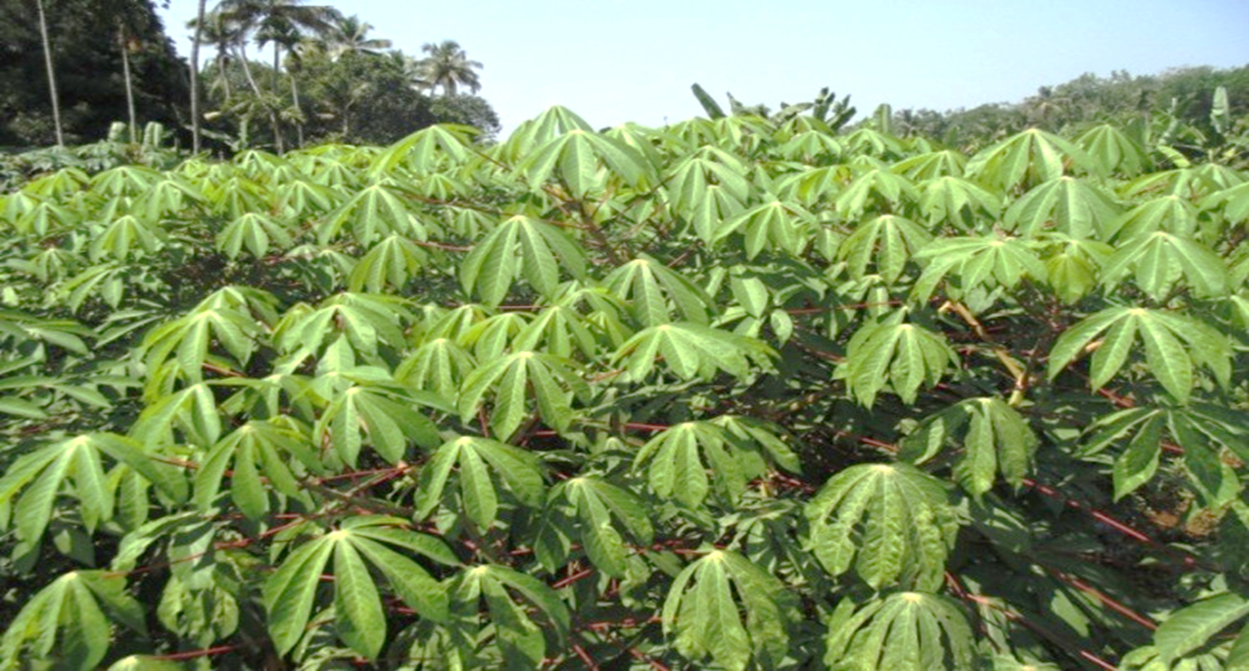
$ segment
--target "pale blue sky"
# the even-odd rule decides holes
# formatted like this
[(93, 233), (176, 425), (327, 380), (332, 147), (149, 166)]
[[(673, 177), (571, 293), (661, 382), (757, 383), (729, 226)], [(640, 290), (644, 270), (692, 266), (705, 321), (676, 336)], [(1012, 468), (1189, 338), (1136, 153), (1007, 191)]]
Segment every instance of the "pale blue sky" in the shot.
[[(840, 96), (849, 93), (862, 115), (878, 104), (946, 109), (989, 102), (1021, 100), (1042, 85), (1064, 82), (1088, 71), (1105, 77), (1118, 68), (1140, 75), (1182, 65), (1240, 66), (1249, 63), (1249, 0), (762, 0), (585, 0), (474, 0), (310, 0), (309, 5), (327, 2), (376, 26), (372, 36), (394, 40), (394, 47), (419, 55), (421, 44), (455, 38), (473, 59), (483, 62), (481, 94), (497, 109), (507, 132), (554, 103), (568, 106), (598, 127), (630, 121), (651, 125), (688, 118), (702, 112), (688, 88), (697, 81), (723, 103), (725, 90), (746, 103), (810, 100), (826, 84)], [(166, 14), (168, 29), (183, 54), (189, 53), (189, 33), (184, 25), (195, 13), (196, 0), (173, 0)]]

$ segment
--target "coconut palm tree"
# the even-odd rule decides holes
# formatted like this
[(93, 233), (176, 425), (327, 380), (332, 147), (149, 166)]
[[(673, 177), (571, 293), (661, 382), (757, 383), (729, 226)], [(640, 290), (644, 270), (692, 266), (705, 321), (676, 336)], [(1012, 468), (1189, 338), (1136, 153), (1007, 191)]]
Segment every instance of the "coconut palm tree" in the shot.
[(274, 89), (277, 88), (277, 75), (281, 68), (281, 55), (284, 50), (289, 51), (301, 40), (305, 33), (321, 36), (329, 33), (342, 15), (337, 9), (327, 5), (304, 5), (302, 0), (223, 0), (220, 6), (221, 10), (242, 26), (244, 30), (253, 36), (258, 45), (273, 44)]
[(271, 129), (274, 135), (275, 147), (279, 153), (285, 150), (277, 113), (273, 95), (267, 95), (261, 88), (252, 71), (246, 48), (250, 30), (249, 26), (242, 20), (242, 15), (223, 3), (205, 17), (203, 28), (206, 41), (215, 45), (217, 49), (218, 76), (225, 89), (225, 106), (229, 106), (232, 97), (226, 67), (227, 62), (233, 58), (239, 63), (245, 79), (255, 97), (254, 103), (262, 104), (266, 107)]
[(331, 60), (336, 61), (347, 53), (357, 53), (377, 55), (390, 48), (392, 44), (391, 40), (369, 38), (368, 33), (375, 27), (370, 24), (360, 20), (357, 14), (352, 16), (340, 18), (325, 36), (325, 40)]
[(241, 28), (226, 15), (215, 10), (207, 13), (203, 18), (188, 22), (188, 27), (194, 28), (199, 35), (201, 44), (210, 46), (215, 50), (214, 62), (217, 78), (210, 86), (210, 91), (219, 87), (223, 90), (224, 102), (229, 103), (233, 94), (227, 72), (227, 67), (234, 58), (238, 42), (244, 38)]
[(474, 94), (482, 88), (476, 71), (483, 67), (482, 63), (468, 59), (466, 53), (455, 40), (445, 40), (439, 44), (425, 43), (421, 50), (429, 56), (421, 61), (421, 80), (426, 82), (431, 91), (441, 86), (445, 95), (455, 96), (460, 85), (467, 86)]
[(58, 146), (64, 146), (63, 130), (59, 107), (59, 99), (55, 76), (55, 70), (52, 57), (51, 46), (48, 33), (46, 17), (43, 0), (36, 0), (39, 24), (44, 54), (52, 108), (56, 140)]
[[(342, 16), (338, 9), (325, 5), (304, 5), (302, 0), (223, 0), (220, 6), (221, 10), (240, 26), (244, 33), (252, 36), (261, 47), (272, 43), (273, 51), (273, 68), (271, 85), (274, 95), (278, 95), (283, 51), (290, 52), (304, 39), (306, 32), (320, 37), (328, 33)], [(280, 153), (284, 149), (276, 112), (271, 117), (271, 122), (275, 129), (277, 148)], [(298, 117), (297, 90), (292, 88), (292, 96)], [(240, 42), (240, 54), (244, 53)]]

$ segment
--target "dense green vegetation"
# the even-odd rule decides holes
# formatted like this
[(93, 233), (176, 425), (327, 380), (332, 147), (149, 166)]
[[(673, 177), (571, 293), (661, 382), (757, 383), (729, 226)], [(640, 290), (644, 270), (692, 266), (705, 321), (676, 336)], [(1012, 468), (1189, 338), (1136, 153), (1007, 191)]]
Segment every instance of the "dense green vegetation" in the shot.
[(1248, 669), (1249, 515), (1241, 484), (1249, 454), (1249, 246), (1249, 177), (1226, 91), (1213, 93), (1209, 123), (1226, 149), (1213, 152), (1169, 144), (1193, 128), (1160, 114), (1126, 127), (1103, 123), (1070, 138), (1031, 128), (968, 154), (916, 135), (899, 138), (890, 109), (853, 128), (831, 94), (767, 117), (735, 103), (727, 115), (704, 93), (709, 115), (657, 130), (628, 125), (597, 132), (569, 110), (554, 107), (495, 145), (479, 144), (466, 126), (431, 126), (385, 148), (328, 144), (278, 155), (249, 149), (232, 158), (53, 170), (0, 200), (0, 438), (0, 505), (6, 586), (0, 668), (453, 668)]
[[(424, 45), (424, 57), (416, 58), (390, 48), (390, 41), (370, 36), (373, 26), (327, 5), (309, 5), (300, 0), (224, 0), (204, 5), (204, 20), (192, 22), (192, 30), (210, 58), (193, 66), (177, 58), (152, 0), (0, 0), (0, 126), (0, 150), (21, 151), (47, 145), (73, 145), (105, 139), (113, 122), (128, 123), (127, 143), (139, 143), (143, 126), (154, 121), (165, 127), (171, 144), (193, 149), (197, 115), (204, 148), (227, 155), (249, 148), (285, 149), (328, 142), (389, 144), (416, 130), (439, 122), (472, 125), (490, 137), (499, 130), (499, 120), (490, 105), (479, 96), (481, 63), (471, 60), (454, 40)], [(46, 151), (13, 162), (37, 163), (46, 159)]]
[[(125, 74), (128, 66), (139, 122), (156, 121), (176, 130), (187, 119), (188, 89), (185, 66), (177, 57), (151, 0), (41, 0), (46, 12), (51, 53), (57, 79), (64, 143), (75, 144), (103, 139), (112, 122), (129, 120)], [(0, 104), (0, 148), (23, 149), (56, 144), (57, 138), (51, 106), (37, 8), (34, 0), (0, 0)]]

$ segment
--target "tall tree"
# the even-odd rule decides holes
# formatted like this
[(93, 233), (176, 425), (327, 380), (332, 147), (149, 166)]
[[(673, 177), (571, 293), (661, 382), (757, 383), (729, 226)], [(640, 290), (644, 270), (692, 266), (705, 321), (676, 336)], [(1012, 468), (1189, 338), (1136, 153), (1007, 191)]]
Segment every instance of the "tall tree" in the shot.
[(50, 41), (48, 32), (46, 14), (42, 0), (35, 0), (38, 12), (38, 19), (45, 60), (57, 145), (64, 146), (64, 137), (60, 112), (56, 81)]
[[(304, 5), (302, 0), (224, 0), (219, 9), (239, 25), (245, 36), (251, 36), (262, 47), (271, 43), (273, 50), (273, 67), (271, 85), (274, 96), (278, 96), (282, 51), (291, 51), (303, 39), (305, 32), (320, 36), (329, 32), (341, 15), (336, 8), (326, 5)], [(284, 148), (277, 111), (273, 109), (269, 114), (274, 131), (276, 147), (280, 153)], [(250, 74), (250, 69), (244, 61), (243, 66), (248, 70), (249, 81), (258, 97), (264, 97)], [(297, 89), (292, 88), (292, 100), (298, 109)], [(240, 56), (245, 60), (244, 41), (239, 41)]]
[(422, 51), (429, 55), (420, 62), (422, 79), (432, 91), (441, 86), (445, 95), (455, 96), (459, 86), (466, 86), (474, 93), (480, 90), (481, 84), (476, 70), (483, 68), (482, 63), (468, 59), (465, 51), (455, 40), (445, 40), (437, 44), (427, 43), (422, 46)]
[(336, 21), (329, 32), (325, 36), (325, 41), (328, 47), (328, 52), (332, 60), (337, 60), (347, 53), (358, 53), (378, 55), (392, 46), (391, 40), (370, 38), (367, 34), (375, 27), (369, 23), (362, 21), (356, 14), (348, 17), (342, 17)]
[[(133, 117), (137, 125), (153, 120), (177, 129), (185, 118), (187, 87), (186, 64), (178, 59), (151, 0), (0, 0), (0, 44), (5, 56), (0, 57), (0, 146), (53, 145), (58, 139), (65, 145), (105, 138), (111, 123)], [(55, 82), (55, 102), (50, 91), (38, 82)], [(124, 23), (124, 36), (119, 36), (119, 21)], [(131, 83), (128, 97), (126, 79)], [(53, 69), (49, 79), (49, 63)]]
[[(229, 103), (233, 94), (229, 79), (227, 67), (234, 59), (235, 44), (240, 38), (239, 28), (220, 11), (211, 11), (191, 22), (189, 26), (195, 29), (201, 44), (211, 45), (215, 51), (214, 64), (216, 79), (209, 87), (210, 91), (220, 86), (223, 92), (224, 102)], [(202, 5), (207, 0), (200, 0)]]
[(199, 77), (199, 53), (203, 35), (203, 28), (206, 12), (206, 0), (199, 0), (193, 35), (191, 54), (190, 85), (190, 101), (192, 121), (192, 152), (198, 154), (201, 147), (201, 119), (199, 107), (200, 100)]

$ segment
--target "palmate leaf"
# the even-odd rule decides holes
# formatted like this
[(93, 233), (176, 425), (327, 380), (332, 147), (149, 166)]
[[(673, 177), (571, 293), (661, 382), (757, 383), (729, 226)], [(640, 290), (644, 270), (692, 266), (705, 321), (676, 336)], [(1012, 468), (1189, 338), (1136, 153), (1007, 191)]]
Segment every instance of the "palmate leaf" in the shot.
[(1051, 380), (1086, 350), (1096, 337), (1104, 333), (1104, 338), (1096, 347), (1089, 372), (1091, 389), (1100, 389), (1125, 365), (1138, 335), (1144, 346), (1147, 368), (1169, 394), (1181, 402), (1187, 402), (1194, 382), (1194, 373), (1199, 366), (1206, 366), (1221, 384), (1227, 385), (1231, 374), (1231, 347), (1225, 336), (1204, 322), (1178, 313), (1138, 307), (1113, 307), (1090, 316), (1063, 332), (1049, 353), (1048, 369)]
[(138, 165), (122, 165), (99, 173), (91, 178), (89, 186), (91, 193), (107, 197), (134, 196), (142, 194), (152, 189), (155, 184), (162, 179), (161, 173), (149, 167)]
[(638, 382), (645, 379), (654, 368), (657, 357), (662, 357), (665, 368), (684, 380), (698, 379), (711, 380), (720, 369), (737, 377), (748, 377), (752, 361), (757, 365), (766, 363), (775, 353), (766, 344), (756, 339), (734, 334), (698, 324), (681, 322), (673, 324), (663, 324), (642, 330), (620, 346), (610, 360), (613, 365), (623, 361), (629, 379)]
[(1069, 141), (1051, 133), (1036, 128), (1023, 131), (983, 150), (971, 158), (966, 167), (966, 177), (1002, 191), (1007, 191), (1025, 184), (1036, 185), (1057, 179), (1064, 174), (1068, 163), (1091, 172), (1097, 172), (1097, 167), (1084, 151)]
[(1133, 178), (1150, 165), (1149, 156), (1139, 142), (1112, 124), (1107, 123), (1093, 127), (1075, 139), (1075, 144), (1083, 149), (1097, 165), (1103, 174), (1117, 174)]
[(244, 247), (256, 258), (263, 258), (269, 251), (271, 246), (277, 249), (286, 249), (292, 244), (292, 237), (283, 225), (264, 213), (248, 212), (236, 218), (217, 234), (216, 247), (230, 259), (236, 259)]
[(1046, 249), (1044, 259), (1048, 284), (1063, 301), (1069, 305), (1076, 303), (1097, 286), (1100, 266), (1114, 251), (1113, 246), (1090, 239), (1078, 239), (1060, 234), (1045, 235)]
[(750, 480), (762, 474), (766, 466), (761, 453), (765, 451), (784, 466), (796, 466), (791, 451), (764, 427), (744, 419), (726, 416), (713, 421), (694, 421), (678, 424), (662, 431), (645, 444), (634, 459), (633, 467), (636, 471), (646, 467), (650, 488), (663, 499), (675, 498), (691, 508), (700, 507), (713, 487), (718, 496), (727, 501), (736, 501)]
[(471, 137), (479, 132), (472, 127), (450, 124), (436, 124), (415, 132), (392, 144), (374, 160), (370, 172), (375, 177), (390, 173), (401, 167), (421, 176), (450, 166), (462, 164), (472, 155)]
[(1172, 194), (1145, 201), (1129, 210), (1113, 221), (1108, 230), (1105, 239), (1112, 237), (1121, 241), (1131, 241), (1155, 232), (1164, 231), (1187, 239), (1197, 234), (1200, 223), (1197, 208), (1188, 199)]
[[(460, 572), (450, 588), (453, 603), (461, 609), (477, 612), (481, 600), (485, 599), (490, 621), (495, 631), (494, 642), (503, 654), (505, 668), (538, 668), (546, 656), (548, 644), (563, 645), (569, 635), (571, 614), (558, 593), (534, 577), (503, 566), (485, 564)], [(534, 607), (543, 619), (537, 622), (530, 611)], [(519, 595), (524, 601), (517, 603), (513, 594)]]
[(1013, 231), (1025, 237), (1031, 237), (1050, 228), (1073, 238), (1080, 239), (1088, 238), (1107, 239), (1114, 229), (1112, 225), (1119, 215), (1120, 209), (1111, 197), (1086, 180), (1064, 176), (1037, 186), (1014, 202), (1005, 213), (1003, 223)]
[(530, 153), (533, 148), (574, 130), (581, 130), (588, 133), (593, 133), (593, 129), (584, 119), (566, 107), (556, 105), (550, 107), (533, 119), (522, 122), (506, 141), (498, 146), (498, 156), (509, 162), (517, 162)]
[(370, 248), (353, 269), (348, 280), (348, 290), (355, 292), (365, 289), (373, 293), (382, 293), (388, 284), (397, 291), (401, 291), (409, 281), (428, 260), (428, 254), (410, 240), (398, 234), (392, 234)]
[(12, 462), (0, 479), (0, 507), (18, 498), (13, 507), (17, 536), (28, 547), (36, 547), (48, 525), (57, 498), (67, 483), (80, 503), (79, 512), (88, 533), (93, 533), (97, 526), (112, 519), (115, 511), (116, 482), (104, 472), (104, 456), (124, 464), (158, 487), (165, 495), (176, 501), (186, 498), (186, 483), (178, 469), (157, 462), (134, 441), (113, 434), (95, 433), (62, 440), (21, 456)]
[(965, 400), (924, 420), (919, 429), (902, 442), (901, 457), (919, 465), (935, 457), (948, 445), (961, 445), (964, 449), (955, 466), (955, 474), (962, 487), (978, 498), (991, 489), (999, 472), (1010, 485), (1018, 488), (1026, 474), (1039, 441), (1022, 416), (1001, 399), (985, 397)]
[(846, 219), (855, 219), (867, 212), (883, 211), (888, 212), (897, 212), (907, 205), (919, 201), (918, 193), (913, 183), (905, 177), (889, 171), (887, 167), (882, 166), (867, 171), (860, 175), (836, 197), (834, 204), (837, 214)]
[(777, 155), (787, 160), (804, 162), (810, 164), (821, 163), (825, 164), (835, 162), (841, 155), (843, 151), (841, 145), (831, 133), (814, 130), (807, 130), (795, 134), (776, 149)]
[(250, 212), (264, 211), (267, 194), (267, 189), (257, 182), (242, 175), (231, 172), (229, 177), (218, 183), (209, 182), (204, 185), (204, 193), (212, 213), (234, 219)]
[(975, 657), (973, 633), (964, 612), (944, 597), (925, 592), (895, 592), (881, 599), (875, 599), (858, 608), (846, 598), (839, 604), (830, 619), (824, 662), (829, 668), (840, 671), (874, 671), (878, 669), (896, 669), (900, 671), (923, 671), (972, 669)]
[(857, 330), (848, 342), (846, 360), (836, 369), (836, 378), (845, 380), (851, 394), (865, 407), (873, 406), (878, 392), (887, 389), (897, 395), (907, 404), (914, 403), (921, 385), (933, 386), (937, 384), (951, 366), (957, 368), (960, 359), (942, 335), (915, 324), (902, 322), (906, 311), (897, 311), (881, 322), (869, 322)]
[(293, 422), (275, 418), (267, 420), (252, 420), (228, 434), (209, 450), (195, 473), (194, 498), (200, 509), (206, 512), (215, 504), (225, 471), (233, 464), (229, 490), (231, 498), (244, 514), (253, 519), (258, 518), (269, 511), (269, 503), (265, 483), (286, 496), (300, 498), (303, 494), (295, 473), (287, 462), (292, 456), (307, 470), (314, 473), (324, 472), (322, 461), (314, 448), (307, 431)]
[(572, 405), (574, 395), (583, 396), (588, 393), (588, 387), (575, 370), (572, 362), (543, 352), (520, 351), (480, 365), (464, 381), (458, 405), (462, 421), (468, 423), (476, 414), (487, 394), (493, 390), (493, 404), (490, 414), (490, 427), (495, 434), (503, 438), (510, 437), (531, 413), (528, 400), (534, 399), (541, 417), (546, 424), (560, 431), (567, 430), (574, 417)]
[(644, 155), (628, 145), (612, 137), (579, 129), (573, 129), (535, 147), (519, 165), (519, 169), (526, 173), (531, 187), (536, 190), (545, 182), (555, 178), (568, 188), (572, 197), (581, 198), (592, 192), (599, 192), (607, 188), (611, 177), (627, 185), (635, 186), (652, 175), (653, 169), (647, 162)]
[(672, 270), (648, 255), (641, 256), (617, 268), (604, 280), (603, 285), (621, 300), (629, 303), (634, 319), (647, 326), (657, 326), (671, 322), (675, 312), (686, 320), (700, 324), (708, 324), (708, 311), (714, 303), (704, 290), (682, 275)]
[(252, 306), (256, 301), (267, 302), (270, 297), (261, 293), (222, 291), (215, 297), (210, 297), (184, 316), (147, 332), (140, 350), (149, 369), (159, 369), (172, 357), (174, 366), (188, 380), (197, 381), (202, 379), (204, 363), (208, 360), (211, 346), (216, 343), (233, 356), (236, 365), (244, 369), (257, 348), (257, 343), (265, 334), (265, 325), (253, 313)]
[(943, 223), (949, 224), (960, 230), (975, 230), (981, 223), (996, 220), (1003, 206), (1000, 197), (970, 181), (957, 176), (949, 175), (929, 179), (918, 184), (920, 193), (919, 210), (933, 227)]
[(860, 464), (846, 468), (830, 479), (806, 506), (805, 513), (811, 524), (809, 547), (823, 567), (836, 577), (853, 568), (861, 579), (876, 590), (896, 583), (930, 591), (940, 586), (945, 559), (953, 545), (958, 523), (947, 492), (942, 483), (909, 465), (900, 464)]
[(587, 556), (594, 565), (608, 575), (620, 578), (626, 577), (628, 571), (627, 560), (632, 551), (626, 545), (622, 531), (627, 533), (633, 542), (648, 547), (653, 541), (654, 529), (645, 503), (637, 494), (593, 476), (582, 476), (562, 482), (552, 489), (549, 497), (551, 501), (565, 501), (575, 512), (578, 533)]
[(432, 392), (444, 398), (451, 399), (458, 398), (460, 388), (465, 379), (477, 366), (472, 356), (448, 337), (436, 337), (420, 345), (395, 369), (394, 377), (400, 383), (421, 390)]
[[(698, 215), (708, 201), (721, 201), (739, 207), (749, 199), (752, 189), (747, 173), (747, 167), (737, 156), (713, 146), (703, 146), (696, 152), (677, 162), (666, 176), (665, 191), (672, 206), (678, 213), (697, 220)], [(696, 226), (696, 230), (707, 240), (713, 239), (715, 227), (708, 225), (702, 227)]]
[(26, 668), (31, 662), (47, 664), (52, 668), (90, 671), (97, 668), (108, 652), (112, 638), (112, 621), (119, 622), (142, 636), (147, 634), (142, 605), (126, 592), (126, 581), (123, 577), (103, 571), (70, 571), (51, 582), (26, 603), (12, 620), (0, 641), (0, 666), (7, 668)]
[(1141, 407), (1126, 409), (1098, 419), (1087, 430), (1082, 456), (1094, 455), (1113, 445), (1124, 446), (1113, 465), (1114, 497), (1119, 499), (1153, 479), (1159, 468), (1162, 442), (1168, 440), (1182, 448), (1184, 467), (1205, 506), (1218, 507), (1227, 503), (1229, 492), (1238, 488), (1238, 479), (1226, 464), (1221, 450), (1226, 450), (1237, 459), (1249, 460), (1249, 430), (1237, 414), (1210, 403), (1195, 402), (1183, 407)]
[(588, 360), (593, 360), (600, 349), (597, 337), (591, 329), (598, 330), (585, 316), (572, 307), (565, 305), (558, 305), (542, 308), (538, 315), (518, 333), (510, 345), (517, 350), (538, 350), (545, 351), (564, 359), (572, 359), (576, 354), (580, 354)]
[(1186, 237), (1162, 231), (1139, 236), (1125, 242), (1104, 262), (1102, 270), (1102, 283), (1113, 287), (1130, 273), (1137, 286), (1153, 299), (1160, 301), (1173, 291), (1181, 279), (1199, 297), (1219, 297), (1228, 293), (1228, 270), (1222, 258), (1207, 247)]
[(166, 237), (165, 231), (154, 223), (126, 214), (111, 221), (98, 232), (93, 234), (89, 252), (92, 263), (107, 260), (122, 262), (130, 260), (132, 256), (138, 258), (156, 253), (163, 244)]
[(1214, 637), (1234, 623), (1249, 615), (1249, 600), (1235, 593), (1225, 593), (1201, 600), (1178, 610), (1165, 619), (1154, 633), (1153, 643), (1158, 655), (1164, 663), (1169, 665), (1210, 643)]
[(52, 232), (71, 228), (77, 226), (81, 220), (82, 214), (78, 211), (52, 201), (43, 201), (35, 204), (15, 219), (14, 226), (18, 232), (27, 235), (45, 236)]
[(387, 462), (395, 464), (408, 457), (408, 441), (426, 448), (433, 448), (441, 442), (437, 426), (417, 409), (422, 406), (449, 411), (449, 403), (436, 398), (422, 397), (403, 388), (383, 372), (361, 367), (334, 373), (332, 383), (321, 389), (333, 389), (322, 396), (327, 403), (312, 432), (317, 444), (329, 444), (343, 464), (355, 467), (366, 436), (370, 445)]
[(961, 177), (967, 160), (963, 154), (952, 150), (943, 150), (916, 155), (898, 162), (890, 168), (895, 172), (904, 175), (913, 181), (932, 180), (943, 177)]
[(454, 555), (440, 539), (402, 528), (405, 521), (381, 516), (346, 518), (338, 529), (304, 543), (289, 553), (284, 561), (263, 585), (263, 601), (268, 616), (269, 634), (279, 654), (284, 655), (298, 643), (305, 631), (326, 565), (333, 556), (335, 624), (339, 637), (359, 655), (372, 659), (379, 654), (387, 636), (387, 621), (375, 579), (369, 569), (370, 565), (385, 578), (398, 597), (424, 617), (443, 623), (448, 619), (448, 596), (443, 586), (407, 554), (396, 551), (397, 547), (447, 565), (459, 564)]
[(325, 299), (313, 310), (300, 303), (292, 307), (273, 328), (273, 336), (281, 352), (288, 356), (288, 365), (297, 365), (317, 352), (327, 341), (332, 344), (344, 335), (355, 353), (369, 359), (377, 357), (379, 345), (399, 349), (406, 343), (403, 327), (414, 320), (408, 301), (402, 297), (385, 294), (341, 293)]
[[(896, 158), (904, 153), (904, 149), (899, 139), (881, 130), (864, 125), (845, 136), (843, 143), (850, 154), (868, 156), (883, 160)], [(877, 112), (881, 112), (883, 108), (878, 108)]]
[(675, 636), (675, 645), (681, 655), (698, 664), (709, 656), (719, 667), (735, 671), (744, 671), (753, 659), (762, 668), (773, 668), (784, 658), (788, 645), (787, 625), (792, 618), (791, 606), (782, 584), (766, 571), (734, 552), (715, 549), (683, 569), (673, 582), (664, 603), (662, 616), (665, 635)]
[(156, 221), (179, 214), (188, 209), (206, 203), (206, 196), (191, 182), (175, 174), (165, 173), (159, 181), (155, 182), (151, 188), (143, 192), (136, 198), (132, 207), (132, 211), (151, 221)]
[(561, 267), (575, 278), (585, 277), (585, 256), (578, 247), (559, 227), (526, 216), (518, 215), (506, 220), (476, 244), (460, 268), (460, 279), (466, 293), (476, 293), (487, 305), (496, 306), (505, 298), (516, 280), (523, 277), (533, 288), (545, 296), (552, 297), (558, 288)]
[(1034, 249), (1034, 244), (1024, 239), (994, 234), (977, 237), (962, 237), (942, 238), (926, 246), (915, 255), (916, 259), (926, 263), (924, 270), (911, 292), (912, 300), (926, 303), (941, 282), (951, 275), (959, 281), (955, 286), (946, 281), (946, 291), (953, 297), (966, 296), (976, 288), (1000, 286), (1010, 289), (1026, 278), (1042, 282), (1047, 279), (1047, 270)]
[(409, 204), (414, 199), (407, 187), (386, 181), (375, 183), (360, 190), (340, 207), (317, 224), (316, 228), (320, 244), (326, 245), (337, 238), (348, 228), (356, 242), (363, 245), (370, 245), (380, 238), (396, 233), (420, 240), (426, 240), (434, 226), (434, 220), (421, 214)]
[(799, 205), (774, 199), (744, 211), (728, 220), (715, 231), (715, 239), (706, 242), (718, 242), (736, 233), (741, 233), (748, 260), (753, 259), (766, 248), (794, 256), (799, 256), (807, 246), (815, 226), (815, 217)]
[(1201, 207), (1206, 210), (1218, 212), (1229, 222), (1242, 223), (1249, 220), (1249, 180), (1210, 194), (1201, 201)]
[(524, 312), (510, 311), (490, 316), (471, 326), (459, 336), (458, 342), (467, 347), (472, 347), (474, 356), (480, 361), (492, 361), (504, 355), (508, 349), (519, 350), (514, 342), (529, 324), (529, 314)]
[(882, 215), (869, 221), (860, 223), (851, 235), (842, 242), (837, 251), (837, 258), (847, 262), (852, 278), (861, 279), (866, 275), (869, 263), (873, 264), (877, 273), (889, 283), (896, 282), (905, 269), (907, 261), (918, 251), (933, 241), (933, 236), (920, 225), (908, 219), (894, 215)]
[(488, 529), (497, 518), (499, 499), (496, 483), (501, 484), (524, 506), (541, 507), (545, 495), (542, 472), (535, 456), (531, 453), (516, 447), (484, 438), (464, 436), (444, 443), (419, 472), (419, 484), (416, 496), (416, 519), (425, 518), (450, 495), (446, 488), (452, 474), (452, 469), (458, 466), (459, 509), (480, 529)]
[(151, 403), (143, 409), (131, 430), (132, 436), (141, 437), (145, 444), (154, 447), (177, 443), (175, 432), (181, 432), (181, 441), (206, 448), (215, 444), (221, 435), (222, 421), (211, 382), (198, 382), (174, 391), (170, 390), (150, 389)]
[(342, 203), (344, 196), (343, 192), (318, 184), (303, 176), (292, 176), (283, 179), (272, 188), (271, 192), (276, 211), (299, 220), (307, 217), (323, 215), (337, 208)]

